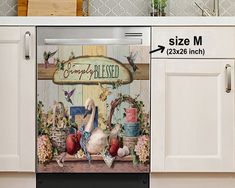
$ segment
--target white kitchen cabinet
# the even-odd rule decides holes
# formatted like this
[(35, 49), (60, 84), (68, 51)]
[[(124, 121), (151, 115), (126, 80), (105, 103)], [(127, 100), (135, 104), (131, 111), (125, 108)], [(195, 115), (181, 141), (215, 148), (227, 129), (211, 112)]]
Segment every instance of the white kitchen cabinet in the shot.
[[(157, 52), (152, 54), (152, 58), (227, 58), (235, 58), (235, 27), (152, 27), (152, 50), (157, 49), (159, 45), (165, 46), (166, 50), (162, 53)], [(197, 53), (189, 53), (189, 49), (193, 50), (204, 49), (206, 54), (202, 55)], [(167, 54), (167, 49), (174, 49), (181, 51), (178, 53), (174, 53), (170, 54), (170, 50)], [(174, 45), (170, 45), (170, 40), (174, 42)], [(187, 54), (184, 53), (184, 49), (188, 50)]]
[(35, 67), (35, 29), (32, 27), (0, 27), (0, 55), (1, 59), (0, 76), (0, 86), (1, 90), (0, 95), (0, 106), (1, 104), (0, 113), (0, 171), (18, 171), (31, 172), (35, 171), (35, 97), (35, 80), (36, 76)]
[[(151, 98), (151, 138), (151, 148), (152, 152), (151, 159), (151, 172), (230, 172), (234, 170), (234, 76), (234, 60), (210, 59), (205, 60), (193, 59), (156, 59), (152, 61)], [(229, 81), (231, 81), (231, 91), (229, 91)]]
[(4, 173), (0, 173), (0, 187), (3, 188), (17, 188), (15, 187), (24, 188), (36, 188), (36, 174), (34, 173), (17, 173), (12, 172), (10, 173), (6, 173), (2, 172)]

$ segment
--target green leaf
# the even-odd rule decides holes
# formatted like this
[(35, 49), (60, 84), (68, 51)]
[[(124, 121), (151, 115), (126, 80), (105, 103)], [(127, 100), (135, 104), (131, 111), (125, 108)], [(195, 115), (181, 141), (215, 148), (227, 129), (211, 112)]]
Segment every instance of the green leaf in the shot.
[(53, 148), (53, 156), (58, 156), (59, 154), (58, 149), (57, 148)]
[(135, 153), (134, 149), (132, 147), (130, 150), (133, 162), (133, 165), (136, 166), (139, 164), (139, 160), (136, 154)]

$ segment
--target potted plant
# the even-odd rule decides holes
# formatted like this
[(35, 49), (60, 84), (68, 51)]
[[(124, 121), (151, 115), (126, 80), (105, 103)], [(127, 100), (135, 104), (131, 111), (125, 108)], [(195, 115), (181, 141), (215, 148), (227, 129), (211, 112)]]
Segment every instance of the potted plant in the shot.
[(151, 16), (166, 16), (165, 9), (167, 6), (167, 0), (152, 0), (151, 4), (152, 8)]

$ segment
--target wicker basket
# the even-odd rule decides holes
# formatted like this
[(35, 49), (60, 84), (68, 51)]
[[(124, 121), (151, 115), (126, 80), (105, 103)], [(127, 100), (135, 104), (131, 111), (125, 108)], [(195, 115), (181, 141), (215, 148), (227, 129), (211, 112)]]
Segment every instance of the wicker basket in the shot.
[(126, 96), (121, 99), (119, 98), (115, 99), (111, 105), (111, 107), (109, 115), (107, 121), (107, 127), (110, 131), (112, 128), (112, 117), (114, 113), (116, 107), (118, 107), (122, 102), (126, 102), (130, 104), (134, 105), (135, 101), (134, 99), (129, 96)]
[(63, 103), (59, 102), (60, 103), (56, 103), (53, 108), (53, 124), (49, 129), (49, 136), (52, 143), (53, 147), (57, 149), (59, 153), (65, 152), (66, 150), (66, 139), (68, 135), (69, 131), (68, 127), (67, 126), (63, 127), (60, 127), (56, 126), (57, 122), (56, 117), (56, 115), (64, 115), (65, 112)]
[[(112, 104), (111, 105), (110, 113), (107, 121), (107, 126), (110, 131), (112, 128), (112, 117), (114, 113), (116, 107), (118, 107), (122, 102), (126, 102), (132, 105), (133, 107), (135, 103), (135, 100), (129, 96), (126, 96), (121, 99), (119, 98), (114, 100)], [(124, 136), (123, 139), (123, 145), (127, 146), (129, 149), (134, 148), (137, 143), (138, 139), (138, 137), (130, 137)]]

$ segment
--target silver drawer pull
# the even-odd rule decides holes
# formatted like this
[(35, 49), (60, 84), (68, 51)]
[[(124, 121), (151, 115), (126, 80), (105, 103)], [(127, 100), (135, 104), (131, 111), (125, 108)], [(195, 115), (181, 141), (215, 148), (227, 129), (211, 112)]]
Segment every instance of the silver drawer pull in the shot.
[(28, 60), (30, 59), (30, 39), (31, 33), (28, 31), (26, 32), (24, 38), (25, 36), (25, 43), (24, 47), (25, 49), (25, 59)]
[(226, 92), (229, 93), (231, 92), (231, 65), (227, 64), (225, 68), (226, 70)]

